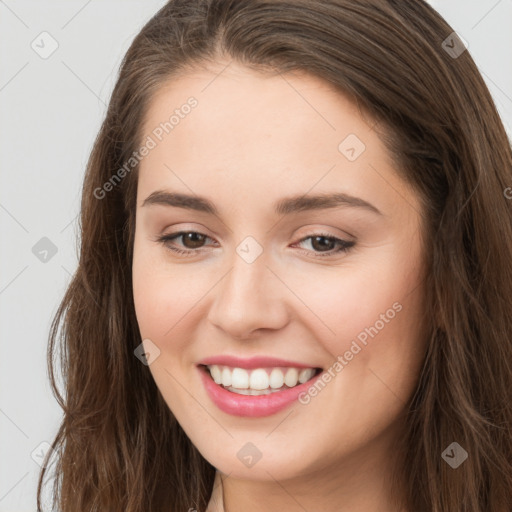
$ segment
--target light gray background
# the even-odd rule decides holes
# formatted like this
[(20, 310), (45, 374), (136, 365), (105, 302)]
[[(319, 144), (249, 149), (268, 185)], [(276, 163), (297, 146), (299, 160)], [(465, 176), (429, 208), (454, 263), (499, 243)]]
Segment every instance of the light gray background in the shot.
[[(27, 512), (36, 510), (35, 495), (40, 457), (55, 435), (62, 412), (51, 393), (47, 375), (46, 350), (50, 323), (77, 263), (77, 218), (83, 173), (89, 152), (104, 115), (120, 62), (132, 39), (146, 21), (164, 4), (166, 0), (146, 0), (30, 1), (0, 0), (0, 157), (1, 161), (0, 210), (1, 245), (0, 296), (0, 336), (2, 349), (0, 359), (0, 512)], [(484, 76), (508, 130), (512, 137), (512, 0), (439, 0), (431, 2), (468, 44), (468, 48)], [(44, 263), (31, 250), (44, 236), (50, 239), (58, 251)], [(51, 48), (49, 36), (39, 36), (46, 30), (58, 44), (56, 51), (45, 60), (30, 46), (34, 40), (40, 52)]]

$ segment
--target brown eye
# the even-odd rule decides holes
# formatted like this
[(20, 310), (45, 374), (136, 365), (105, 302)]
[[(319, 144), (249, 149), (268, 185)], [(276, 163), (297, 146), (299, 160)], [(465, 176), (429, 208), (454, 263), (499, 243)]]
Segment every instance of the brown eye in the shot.
[(334, 256), (335, 254), (348, 252), (356, 243), (352, 241), (343, 240), (337, 237), (327, 234), (318, 233), (306, 237), (301, 240), (299, 244), (309, 243), (310, 248), (305, 252), (313, 253), (314, 257), (325, 257)]
[(190, 249), (196, 249), (202, 247), (204, 242), (207, 237), (206, 236), (196, 232), (185, 232), (187, 233), (182, 233), (176, 236), (178, 237), (182, 237), (183, 247)]
[(311, 237), (311, 245), (314, 250), (322, 252), (332, 250), (336, 245), (336, 240), (331, 237), (319, 236)]
[(157, 238), (157, 241), (173, 252), (185, 256), (193, 256), (197, 254), (202, 250), (206, 240), (212, 240), (208, 236), (198, 232), (188, 232), (183, 231), (165, 235)]

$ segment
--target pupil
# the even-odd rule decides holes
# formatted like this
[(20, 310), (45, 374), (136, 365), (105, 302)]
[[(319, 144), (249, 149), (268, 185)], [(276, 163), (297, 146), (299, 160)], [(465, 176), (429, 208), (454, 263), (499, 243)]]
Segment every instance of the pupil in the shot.
[(185, 245), (190, 248), (195, 248), (200, 247), (204, 237), (201, 234), (197, 233), (187, 233), (184, 240), (193, 244), (190, 247), (187, 242)]
[[(324, 250), (328, 250), (333, 248), (331, 247), (327, 247), (334, 243), (334, 240), (332, 240), (324, 236), (315, 236), (312, 241), (312, 245), (314, 249)], [(323, 240), (327, 242), (323, 244), (321, 242), (318, 247), (315, 247), (316, 242), (320, 241), (318, 240)]]

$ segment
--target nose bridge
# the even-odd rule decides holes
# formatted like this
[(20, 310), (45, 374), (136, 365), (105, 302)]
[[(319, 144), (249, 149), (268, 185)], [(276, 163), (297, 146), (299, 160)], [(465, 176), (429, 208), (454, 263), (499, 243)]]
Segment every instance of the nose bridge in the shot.
[(262, 254), (253, 259), (246, 259), (244, 255), (240, 255), (243, 246), (237, 247), (237, 254), (232, 257), (232, 269), (228, 277), (226, 295), (232, 293), (242, 299), (247, 303), (260, 301), (265, 292), (265, 288), (269, 285), (268, 281), (272, 274), (268, 270), (267, 266), (269, 262), (266, 254)]
[(249, 335), (251, 331), (263, 328), (277, 329), (286, 323), (286, 318), (284, 299), (279, 281), (267, 267), (270, 263), (265, 252), (255, 253), (250, 241), (246, 245), (242, 241), (230, 261), (230, 270), (220, 282), (208, 315), (210, 321), (234, 337), (243, 337)]

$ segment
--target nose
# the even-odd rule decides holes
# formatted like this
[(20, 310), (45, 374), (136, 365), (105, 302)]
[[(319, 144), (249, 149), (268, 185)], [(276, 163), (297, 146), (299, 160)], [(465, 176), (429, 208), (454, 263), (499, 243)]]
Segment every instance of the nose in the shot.
[(214, 289), (214, 298), (208, 314), (208, 320), (214, 325), (225, 332), (230, 337), (238, 339), (249, 339), (254, 337), (263, 330), (275, 330), (283, 328), (289, 321), (286, 298), (286, 287), (276, 275), (275, 270), (270, 270), (265, 257), (261, 256), (249, 264), (235, 253), (231, 268)]

